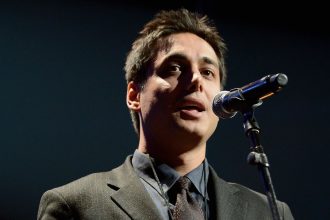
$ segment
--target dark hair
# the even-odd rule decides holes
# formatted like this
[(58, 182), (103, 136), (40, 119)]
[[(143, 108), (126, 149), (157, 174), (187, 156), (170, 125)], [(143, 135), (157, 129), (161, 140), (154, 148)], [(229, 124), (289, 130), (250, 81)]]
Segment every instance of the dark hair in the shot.
[[(141, 89), (148, 77), (148, 73), (147, 68), (149, 64), (153, 59), (164, 42), (159, 41), (172, 34), (186, 32), (192, 33), (203, 39), (211, 45), (215, 52), (218, 58), (219, 64), (221, 87), (223, 87), (226, 79), (226, 71), (224, 58), (227, 48), (222, 38), (219, 34), (216, 27), (210, 19), (205, 15), (191, 12), (186, 9), (178, 9), (180, 10), (159, 11), (152, 20), (147, 23), (139, 33), (137, 39), (133, 42), (132, 47), (127, 57), (124, 69), (127, 75), (125, 75), (127, 83), (132, 81), (139, 85)], [(137, 112), (130, 110), (132, 120), (135, 130), (139, 135), (139, 117)]]

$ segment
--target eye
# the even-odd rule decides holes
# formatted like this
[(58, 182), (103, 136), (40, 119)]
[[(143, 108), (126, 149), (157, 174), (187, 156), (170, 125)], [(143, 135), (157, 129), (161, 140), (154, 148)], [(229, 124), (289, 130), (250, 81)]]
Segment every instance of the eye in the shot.
[(173, 64), (169, 64), (165, 66), (164, 66), (163, 70), (161, 72), (163, 77), (169, 76), (180, 75), (182, 71), (182, 67), (181, 65), (172, 63)]
[(171, 64), (169, 65), (168, 65), (166, 69), (168, 73), (169, 72), (180, 72), (181, 70), (181, 66), (177, 64)]
[(158, 73), (161, 77), (165, 78), (167, 77), (176, 76), (176, 77), (180, 75), (183, 70), (182, 69), (183, 67), (177, 63), (164, 63), (164, 65), (160, 68)]
[(201, 73), (203, 76), (210, 78), (212, 77), (212, 79), (215, 75), (215, 74), (212, 70), (208, 69), (204, 69), (206, 70), (202, 70)]

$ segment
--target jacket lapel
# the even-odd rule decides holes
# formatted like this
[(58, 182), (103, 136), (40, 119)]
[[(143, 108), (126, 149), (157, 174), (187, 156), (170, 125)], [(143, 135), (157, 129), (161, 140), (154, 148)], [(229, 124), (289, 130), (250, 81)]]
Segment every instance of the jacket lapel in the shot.
[(156, 207), (148, 193), (139, 178), (136, 174), (131, 164), (131, 157), (132, 156), (128, 157), (123, 165), (113, 170), (110, 175), (108, 183), (109, 187), (117, 191), (111, 195), (112, 200), (132, 218), (137, 220), (140, 219), (151, 220), (162, 219)]
[[(137, 220), (139, 219), (148, 220), (157, 220), (161, 219), (159, 212), (145, 188), (133, 168), (131, 162), (131, 156), (129, 156), (123, 165), (111, 171), (109, 175), (108, 186), (116, 191), (111, 196), (111, 198), (122, 210), (128, 214), (130, 218)], [(217, 176), (216, 172), (210, 166), (210, 176), (209, 178), (211, 198), (213, 198), (215, 202), (215, 220), (244, 220), (246, 215), (248, 204), (245, 200), (241, 198), (239, 189), (229, 184)]]
[(245, 219), (246, 212), (248, 203), (239, 196), (240, 194), (239, 190), (235, 187), (229, 184), (217, 176), (216, 172), (210, 166), (210, 180), (212, 185), (211, 192), (214, 193), (215, 207), (215, 214), (217, 220), (241, 220)]

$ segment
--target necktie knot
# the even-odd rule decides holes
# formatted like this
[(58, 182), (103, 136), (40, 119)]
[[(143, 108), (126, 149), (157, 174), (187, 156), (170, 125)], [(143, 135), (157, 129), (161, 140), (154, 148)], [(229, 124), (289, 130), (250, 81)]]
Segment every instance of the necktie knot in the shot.
[(184, 176), (183, 177), (179, 177), (181, 178), (177, 180), (178, 187), (181, 189), (183, 189), (189, 191), (190, 188), (192, 183), (191, 183), (190, 179)]
[(192, 183), (189, 178), (185, 177), (180, 177), (177, 181), (175, 185), (176, 185), (177, 191), (175, 207), (172, 213), (173, 215), (173, 219), (176, 220), (203, 220), (204, 218), (204, 214), (198, 203), (193, 197), (190, 193), (189, 190), (192, 184)]

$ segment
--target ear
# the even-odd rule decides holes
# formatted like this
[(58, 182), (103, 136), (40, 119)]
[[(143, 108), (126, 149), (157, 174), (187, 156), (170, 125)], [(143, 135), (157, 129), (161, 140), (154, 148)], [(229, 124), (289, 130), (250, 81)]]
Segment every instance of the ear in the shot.
[(134, 82), (132, 81), (128, 83), (127, 88), (126, 101), (128, 108), (134, 111), (139, 111), (141, 107), (140, 106), (140, 89), (138, 85)]

